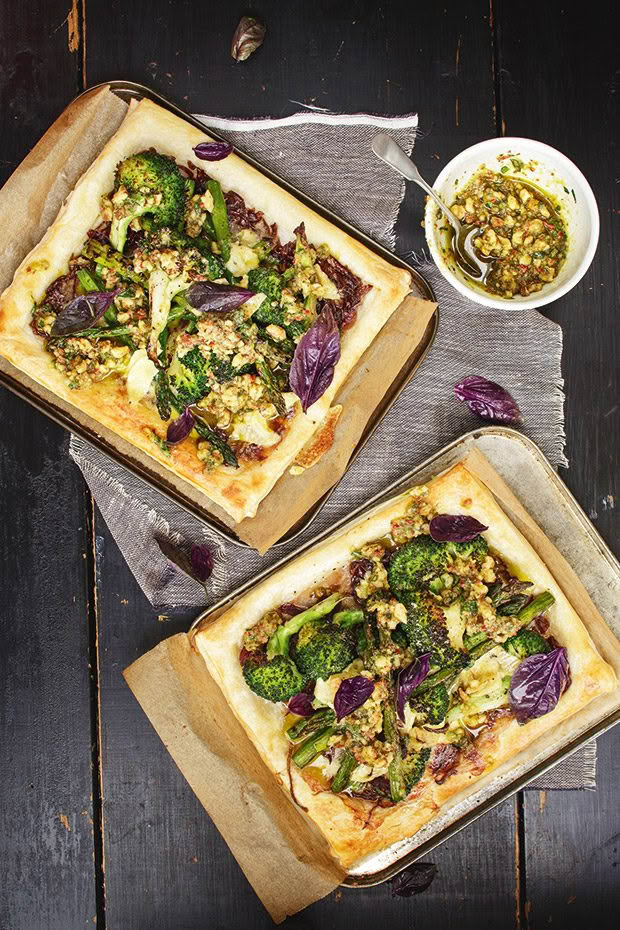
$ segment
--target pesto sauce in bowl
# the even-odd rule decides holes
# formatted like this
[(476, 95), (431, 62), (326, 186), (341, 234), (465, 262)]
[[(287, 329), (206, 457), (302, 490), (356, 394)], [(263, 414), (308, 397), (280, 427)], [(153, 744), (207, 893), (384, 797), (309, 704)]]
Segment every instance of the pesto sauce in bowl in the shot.
[[(567, 249), (567, 227), (562, 215), (560, 206), (549, 194), (530, 182), (509, 175), (502, 169), (499, 173), (482, 167), (455, 196), (450, 206), (455, 214), (466, 227), (476, 227), (478, 231), (471, 242), (480, 259), (490, 262), (483, 281), (471, 279), (480, 289), (505, 299), (517, 296), (526, 297), (540, 290), (555, 279), (566, 257)], [(450, 227), (445, 229), (445, 250), (466, 274), (468, 269), (460, 263), (453, 247), (454, 230)]]

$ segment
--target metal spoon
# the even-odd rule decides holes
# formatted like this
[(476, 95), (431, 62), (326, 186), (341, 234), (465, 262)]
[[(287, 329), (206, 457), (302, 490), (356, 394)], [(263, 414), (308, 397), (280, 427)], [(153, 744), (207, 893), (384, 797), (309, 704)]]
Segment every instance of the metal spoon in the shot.
[(454, 230), (453, 246), (457, 263), (470, 276), (477, 279), (484, 279), (489, 270), (493, 257), (480, 258), (473, 249), (472, 240), (479, 231), (479, 227), (474, 225), (464, 225), (446, 205), (432, 188), (421, 176), (416, 166), (390, 135), (381, 132), (372, 139), (372, 150), (378, 157), (408, 180), (414, 181), (433, 199), (446, 216)]

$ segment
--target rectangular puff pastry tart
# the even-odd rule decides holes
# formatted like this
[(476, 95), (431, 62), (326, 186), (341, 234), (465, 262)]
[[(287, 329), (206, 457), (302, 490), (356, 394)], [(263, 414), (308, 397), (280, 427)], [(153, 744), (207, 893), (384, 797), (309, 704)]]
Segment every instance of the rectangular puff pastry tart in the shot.
[(334, 855), (346, 869), (363, 857), (412, 836), (441, 810), (441, 806), (590, 702), (617, 686), (615, 673), (597, 652), (586, 629), (546, 566), (479, 480), (460, 463), (441, 476), (398, 497), (351, 528), (281, 569), (239, 600), (219, 618), (198, 628), (194, 638), (209, 670), (273, 774), (325, 836)]
[(259, 504), (325, 419), (333, 398), (362, 355), (410, 290), (410, 274), (389, 264), (296, 199), (208, 135), (146, 99), (135, 106), (73, 190), (39, 245), (25, 258), (0, 300), (0, 353), (19, 369), (195, 486), (237, 521), (254, 515)]

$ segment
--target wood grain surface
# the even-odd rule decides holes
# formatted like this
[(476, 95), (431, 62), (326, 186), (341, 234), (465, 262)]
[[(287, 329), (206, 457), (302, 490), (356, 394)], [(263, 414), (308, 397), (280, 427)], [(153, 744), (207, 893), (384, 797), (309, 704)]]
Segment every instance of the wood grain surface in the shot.
[[(541, 138), (574, 159), (592, 183), (601, 211), (601, 241), (594, 265), (578, 287), (544, 312), (563, 326), (569, 470), (561, 474), (612, 547), (620, 548), (616, 511), (619, 424), (617, 227), (619, 211), (614, 9), (609, 1), (579, 8), (556, 0), (535, 7), (518, 1), (423, 4), (324, 0), (251, 4), (152, 0), (29, 0), (0, 6), (0, 177), (4, 180), (80, 88), (118, 77), (146, 83), (191, 111), (233, 116), (288, 115), (307, 105), (349, 112), (420, 113), (416, 163), (430, 181), (461, 148), (499, 133)], [(0, 525), (0, 812), (0, 930), (72, 930), (94, 925), (109, 930), (201, 930), (208, 928), (266, 928), (272, 925), (215, 828), (174, 765), (123, 681), (121, 669), (163, 638), (188, 627), (192, 612), (172, 611), (160, 616), (145, 600), (67, 454), (67, 435), (4, 390), (0, 394), (2, 518)], [(288, 927), (375, 929), (378, 920), (395, 927), (521, 928), (616, 926), (618, 910), (618, 760), (619, 728), (599, 739), (598, 792), (528, 792), (492, 811), (432, 854), (440, 874), (427, 892), (409, 900), (391, 898), (388, 886), (339, 891), (288, 921)], [(230, 39), (240, 14), (260, 15), (269, 30), (263, 47), (244, 64), (235, 64), (229, 56)], [(412, 187), (404, 200), (398, 228), (398, 250), (403, 256), (423, 246), (421, 193)]]

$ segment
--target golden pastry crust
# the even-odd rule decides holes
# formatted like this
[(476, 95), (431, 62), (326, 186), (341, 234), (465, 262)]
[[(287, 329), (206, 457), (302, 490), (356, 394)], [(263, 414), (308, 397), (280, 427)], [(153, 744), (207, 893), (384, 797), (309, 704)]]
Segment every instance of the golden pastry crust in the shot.
[(153, 146), (183, 164), (195, 158), (192, 148), (211, 137), (146, 99), (131, 109), (121, 126), (77, 184), (48, 231), (17, 269), (13, 282), (0, 298), (0, 354), (29, 376), (96, 421), (114, 431), (179, 476), (190, 482), (237, 521), (254, 516), (260, 503), (327, 415), (333, 398), (370, 343), (410, 291), (411, 279), (409, 273), (388, 263), (310, 209), (233, 153), (222, 161), (209, 164), (209, 173), (226, 190), (235, 189), (251, 206), (262, 211), (269, 223), (277, 222), (282, 242), (292, 238), (294, 228), (304, 221), (309, 242), (328, 245), (332, 254), (372, 287), (361, 302), (356, 323), (342, 334), (342, 353), (331, 385), (322, 397), (304, 414), (298, 404), (285, 436), (264, 461), (243, 462), (238, 470), (222, 466), (206, 474), (193, 449), (176, 446), (168, 456), (153, 442), (150, 431), (163, 425), (156, 412), (141, 404), (130, 406), (123, 382), (113, 377), (88, 387), (71, 391), (64, 376), (54, 368), (42, 341), (30, 329), (33, 304), (41, 300), (52, 281), (66, 270), (69, 258), (81, 250), (87, 231), (98, 221), (100, 196), (112, 189), (117, 162), (131, 154)]
[(294, 464), (306, 469), (314, 466), (333, 445), (336, 427), (342, 411), (342, 405), (338, 404), (330, 409), (324, 421), (320, 425), (308, 443), (297, 455)]
[[(542, 560), (501, 509), (488, 489), (461, 463), (428, 484), (428, 499), (440, 513), (468, 513), (490, 528), (484, 535), (491, 549), (514, 564), (534, 583), (534, 590), (550, 590), (556, 599), (547, 614), (551, 632), (567, 650), (573, 682), (553, 711), (520, 727), (513, 718), (500, 718), (477, 739), (472, 749), (463, 753), (454, 773), (438, 785), (427, 771), (408, 800), (394, 807), (383, 808), (323, 791), (315, 794), (293, 765), (291, 775), (295, 797), (328, 840), (331, 850), (346, 869), (363, 857), (412, 836), (437, 813), (442, 806), (521, 751), (597, 697), (613, 690), (618, 684), (614, 670), (599, 656), (585, 627)], [(354, 526), (299, 558), (254, 588), (216, 620), (197, 629), (194, 639), (211, 673), (224, 692), (232, 708), (285, 791), (289, 791), (288, 757), (289, 745), (282, 731), (283, 713), (280, 705), (270, 704), (253, 694), (244, 682), (238, 657), (243, 633), (268, 610), (295, 599), (296, 594), (320, 583), (330, 572), (349, 563), (352, 549), (388, 533), (393, 519), (402, 515), (410, 498), (402, 494)]]

